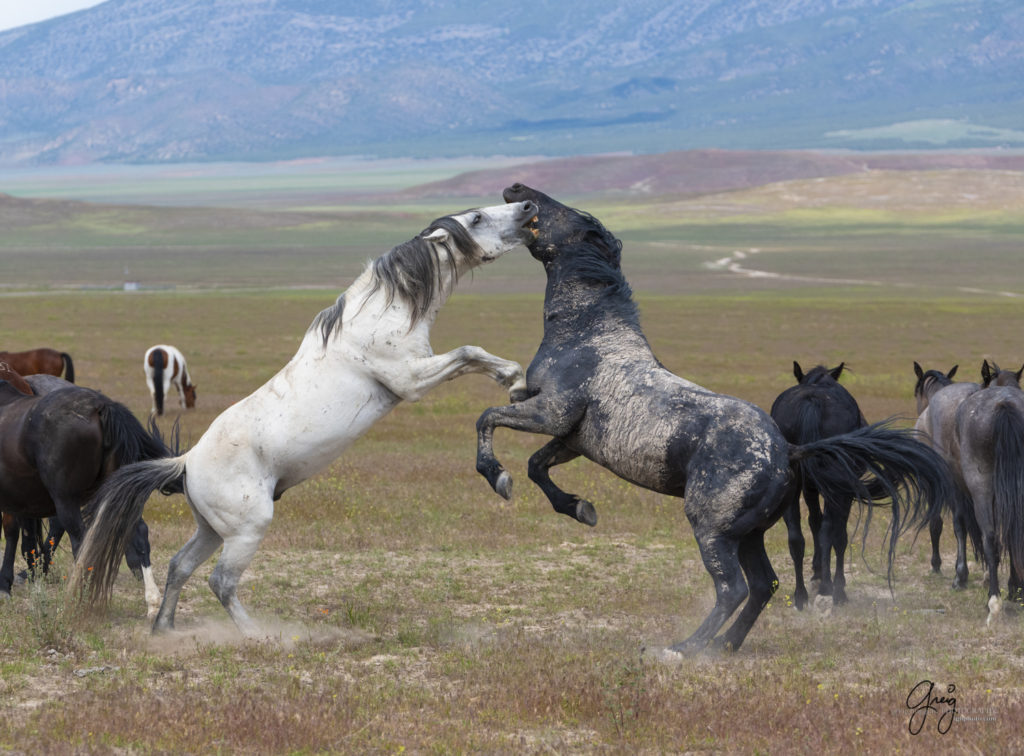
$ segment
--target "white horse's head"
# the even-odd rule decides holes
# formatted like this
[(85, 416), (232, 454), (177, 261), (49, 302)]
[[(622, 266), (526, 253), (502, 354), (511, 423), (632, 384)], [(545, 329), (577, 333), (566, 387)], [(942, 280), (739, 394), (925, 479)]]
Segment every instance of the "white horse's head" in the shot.
[[(457, 251), (455, 261), (460, 270), (471, 268), (496, 259), (517, 246), (529, 244), (537, 233), (531, 228), (539, 209), (533, 201), (524, 201), (469, 210), (439, 219), (428, 230), (423, 238), (428, 241)], [(452, 220), (459, 225), (454, 226)]]

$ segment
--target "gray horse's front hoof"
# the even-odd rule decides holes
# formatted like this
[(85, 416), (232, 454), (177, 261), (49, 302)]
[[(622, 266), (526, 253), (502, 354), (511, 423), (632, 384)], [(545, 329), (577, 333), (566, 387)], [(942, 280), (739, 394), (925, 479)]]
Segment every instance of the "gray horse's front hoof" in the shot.
[(597, 515), (595, 507), (589, 501), (583, 500), (577, 501), (575, 517), (578, 521), (586, 525), (593, 527), (597, 524)]
[(510, 500), (512, 495), (513, 480), (510, 474), (506, 471), (502, 471), (494, 485), (494, 490), (506, 500)]

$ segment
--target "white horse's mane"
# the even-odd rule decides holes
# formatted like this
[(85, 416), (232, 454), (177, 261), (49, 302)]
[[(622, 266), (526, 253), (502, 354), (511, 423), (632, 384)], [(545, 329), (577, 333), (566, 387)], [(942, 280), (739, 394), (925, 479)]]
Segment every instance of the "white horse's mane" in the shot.
[[(462, 224), (452, 214), (435, 220), (416, 237), (395, 247), (369, 264), (371, 275), (369, 295), (383, 289), (389, 305), (397, 296), (412, 308), (411, 327), (423, 317), (440, 294), (444, 283), (439, 257), (443, 252), (447, 257), (450, 269), (455, 272), (450, 287), (457, 282), (457, 267), (455, 263), (455, 247), (475, 256), (479, 255), (480, 247)], [(333, 305), (323, 310), (315, 317), (308, 330), (319, 330), (325, 346), (332, 335), (341, 328), (345, 299), (344, 291)], [(426, 237), (441, 228), (449, 233), (449, 239), (439, 242), (430, 241)]]

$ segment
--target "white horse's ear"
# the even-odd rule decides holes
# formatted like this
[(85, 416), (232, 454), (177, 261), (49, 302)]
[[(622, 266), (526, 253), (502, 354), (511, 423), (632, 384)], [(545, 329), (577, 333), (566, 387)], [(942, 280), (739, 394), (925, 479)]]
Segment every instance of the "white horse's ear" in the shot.
[(446, 230), (442, 228), (438, 228), (425, 237), (426, 240), (436, 244), (442, 244), (449, 241), (451, 237), (450, 233)]

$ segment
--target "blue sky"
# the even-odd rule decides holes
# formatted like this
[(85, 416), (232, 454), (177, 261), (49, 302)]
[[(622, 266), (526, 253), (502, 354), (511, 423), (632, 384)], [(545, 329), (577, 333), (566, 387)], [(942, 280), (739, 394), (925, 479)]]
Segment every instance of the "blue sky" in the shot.
[(0, 31), (15, 27), (33, 23), (100, 4), (104, 0), (0, 0)]

